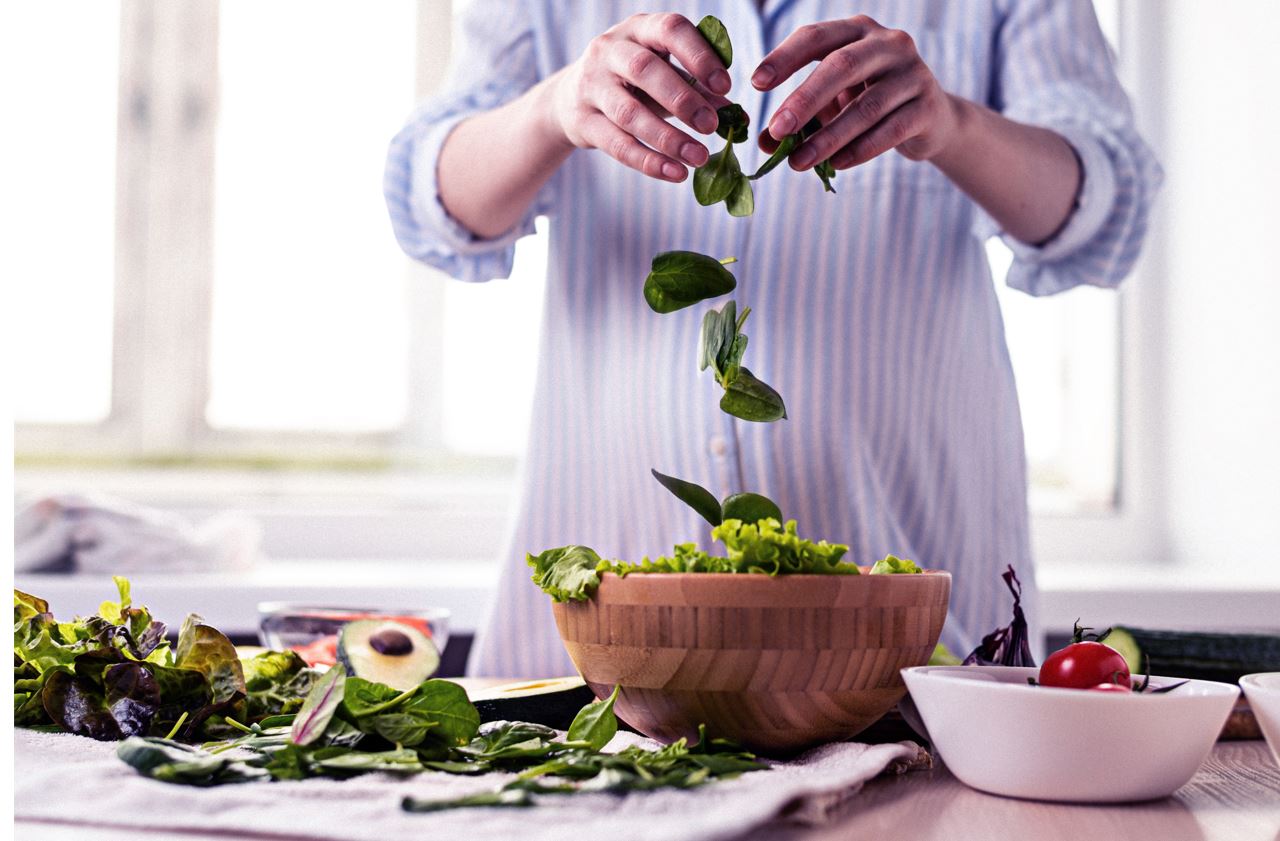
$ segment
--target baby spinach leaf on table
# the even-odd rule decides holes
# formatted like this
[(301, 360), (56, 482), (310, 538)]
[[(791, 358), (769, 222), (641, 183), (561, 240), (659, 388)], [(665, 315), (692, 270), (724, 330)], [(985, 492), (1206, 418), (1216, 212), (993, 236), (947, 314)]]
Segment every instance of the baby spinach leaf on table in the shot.
[(371, 772), (410, 773), (419, 773), (425, 770), (416, 752), (408, 749), (400, 749), (376, 752), (352, 751), (344, 748), (329, 747), (316, 750), (310, 758), (315, 767), (321, 771), (335, 773), (339, 776)]
[(655, 469), (650, 471), (658, 482), (675, 496), (693, 509), (713, 526), (718, 525), (721, 520), (721, 504), (708, 490), (697, 484), (660, 473)]
[(250, 721), (273, 715), (290, 714), (297, 712), (319, 673), (309, 668), (295, 651), (267, 651), (241, 661), (246, 687), (246, 716)]
[(397, 690), (384, 684), (374, 682), (355, 676), (350, 676), (345, 680), (341, 695), (344, 711), (357, 719), (371, 716), (394, 709), (407, 700), (416, 692), (417, 688), (406, 691)]
[(735, 519), (749, 523), (754, 523), (761, 520), (772, 519), (781, 523), (783, 519), (781, 511), (778, 505), (770, 499), (760, 494), (751, 492), (745, 492), (732, 495), (726, 498), (722, 505), (721, 520)]
[(346, 669), (340, 665), (334, 665), (314, 685), (296, 716), (291, 731), (291, 740), (295, 745), (304, 746), (313, 742), (320, 738), (343, 700), (344, 686), (346, 679)]
[(268, 779), (268, 772), (244, 761), (215, 755), (203, 750), (165, 739), (134, 736), (123, 741), (117, 749), (117, 757), (144, 775), (163, 782), (200, 786), (247, 782)]
[(744, 420), (756, 422), (771, 422), (787, 418), (784, 402), (780, 394), (770, 386), (756, 378), (746, 367), (739, 369), (737, 376), (730, 382), (720, 402), (721, 409), (727, 413)]
[(446, 800), (416, 798), (409, 795), (402, 800), (401, 807), (404, 811), (414, 813), (427, 813), (458, 808), (477, 807), (534, 807), (536, 802), (528, 791), (521, 789), (503, 790), (474, 794)]
[(653, 258), (650, 271), (644, 282), (644, 297), (652, 310), (659, 313), (670, 313), (706, 299), (717, 297), (732, 292), (736, 285), (736, 278), (725, 266), (737, 261), (733, 256), (720, 261), (706, 255), (689, 251), (670, 251), (660, 253)]
[(526, 559), (528, 565), (534, 568), (532, 580), (556, 602), (583, 601), (590, 597), (598, 587), (600, 580), (596, 570), (602, 561), (598, 554), (589, 547), (574, 545), (545, 550), (537, 555), (527, 554)]
[(727, 70), (731, 65), (733, 57), (732, 45), (727, 29), (719, 19), (711, 15), (707, 15), (698, 22), (697, 28), (706, 40), (723, 64)]
[(583, 707), (575, 717), (567, 733), (569, 740), (586, 742), (592, 751), (600, 751), (617, 734), (618, 724), (614, 711), (614, 706), (621, 686), (616, 684), (611, 694), (605, 699), (599, 699)]
[(462, 745), (470, 741), (477, 732), (480, 722), (479, 714), (470, 702), (464, 689), (457, 684), (447, 680), (431, 679), (421, 684), (415, 695), (404, 704), (400, 711), (423, 718), (435, 719), (436, 723), (431, 731), (452, 746)]

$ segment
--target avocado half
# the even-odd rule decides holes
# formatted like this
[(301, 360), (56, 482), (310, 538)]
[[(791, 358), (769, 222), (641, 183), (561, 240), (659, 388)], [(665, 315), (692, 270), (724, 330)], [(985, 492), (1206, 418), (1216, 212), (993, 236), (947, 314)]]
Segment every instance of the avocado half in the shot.
[(437, 671), (440, 663), (440, 655), (433, 641), (418, 629), (410, 625), (389, 620), (358, 620), (344, 624), (338, 634), (337, 659), (351, 675), (373, 682), (381, 683), (401, 691), (415, 688)]
[(516, 721), (540, 724), (566, 731), (582, 707), (597, 699), (582, 677), (570, 677), (519, 682), (499, 686), (477, 692), (471, 699), (483, 722), (496, 721)]

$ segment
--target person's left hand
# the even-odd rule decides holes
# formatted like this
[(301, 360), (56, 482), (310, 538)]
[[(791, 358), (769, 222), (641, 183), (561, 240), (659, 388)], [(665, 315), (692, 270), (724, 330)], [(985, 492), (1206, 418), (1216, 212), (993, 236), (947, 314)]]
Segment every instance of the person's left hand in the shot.
[(773, 152), (782, 137), (797, 131), (816, 115), (823, 126), (790, 155), (792, 169), (805, 170), (828, 158), (836, 169), (849, 169), (894, 148), (912, 160), (928, 160), (942, 151), (957, 131), (957, 105), (943, 89), (919, 55), (912, 38), (904, 31), (887, 29), (865, 15), (855, 17), (801, 26), (765, 57), (752, 76), (752, 84), (761, 91), (773, 89), (814, 60), (820, 62), (813, 72), (788, 96), (773, 115), (759, 143), (766, 152)]

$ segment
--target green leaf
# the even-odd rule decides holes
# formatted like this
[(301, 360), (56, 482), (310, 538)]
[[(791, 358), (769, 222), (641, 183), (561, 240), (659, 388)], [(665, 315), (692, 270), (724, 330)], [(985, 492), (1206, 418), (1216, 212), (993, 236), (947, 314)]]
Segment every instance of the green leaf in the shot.
[(753, 214), (755, 208), (753, 190), (748, 177), (739, 174), (736, 185), (725, 201), (729, 214), (735, 217), (747, 217)]
[(736, 519), (748, 523), (754, 523), (761, 520), (771, 519), (781, 523), (783, 519), (781, 511), (778, 505), (770, 499), (758, 493), (746, 492), (732, 495), (725, 499), (722, 505), (722, 520)]
[(697, 28), (715, 52), (726, 69), (732, 65), (733, 53), (730, 37), (724, 24), (715, 16), (707, 15), (698, 23)]
[(200, 786), (257, 781), (268, 778), (268, 772), (242, 761), (214, 754), (173, 741), (157, 738), (132, 737), (119, 744), (116, 756), (142, 774), (164, 782)]
[[(719, 377), (720, 369), (717, 362), (724, 339), (724, 323), (725, 318), (722, 312), (713, 308), (708, 310), (704, 316), (701, 328), (699, 354), (699, 371), (705, 370), (711, 366)], [(734, 302), (730, 301), (725, 307), (732, 306)]]
[(180, 668), (194, 669), (204, 674), (213, 690), (213, 703), (221, 703), (246, 692), (244, 673), (235, 647), (228, 638), (216, 629), (208, 625), (196, 614), (190, 614), (184, 622), (181, 630), (175, 655), (175, 665)]
[(427, 813), (458, 808), (479, 807), (531, 807), (537, 804), (528, 791), (521, 789), (512, 789), (493, 792), (484, 792), (447, 800), (415, 798), (409, 795), (402, 800), (401, 806), (404, 811), (415, 813)]
[(331, 667), (314, 685), (296, 716), (290, 734), (291, 741), (296, 745), (303, 746), (312, 743), (321, 737), (342, 702), (346, 677), (345, 668), (339, 664)]
[(718, 124), (716, 132), (720, 137), (735, 143), (741, 143), (747, 141), (750, 118), (743, 107), (736, 103), (731, 103), (717, 109)]
[(759, 380), (746, 368), (742, 367), (735, 378), (729, 384), (720, 402), (721, 409), (727, 413), (741, 419), (756, 422), (773, 422), (787, 417), (783, 400), (776, 390)]
[(618, 729), (618, 722), (613, 710), (621, 685), (615, 685), (613, 692), (605, 699), (596, 700), (583, 707), (575, 717), (567, 733), (569, 740), (586, 742), (592, 751), (600, 751), (614, 736)]
[(407, 691), (401, 691), (386, 685), (361, 678), (357, 676), (351, 676), (345, 679), (342, 695), (342, 703), (345, 710), (354, 718), (361, 718), (396, 709), (417, 692), (417, 687)]
[(692, 181), (695, 198), (702, 206), (709, 206), (726, 200), (738, 184), (742, 175), (740, 165), (732, 147), (731, 139), (720, 152), (712, 154), (704, 165), (695, 169)]
[(372, 752), (354, 751), (347, 748), (329, 747), (318, 750), (312, 758), (316, 766), (323, 771), (335, 772), (340, 776), (369, 772), (418, 773), (425, 770), (416, 751), (403, 748), (389, 751)]
[(689, 251), (670, 251), (661, 253), (654, 257), (644, 284), (644, 296), (651, 309), (659, 313), (673, 312), (703, 300), (727, 294), (736, 287), (736, 278), (725, 266), (725, 262), (734, 262), (734, 257), (721, 261), (706, 255)]
[(825, 192), (836, 193), (831, 181), (836, 177), (837, 172), (831, 162), (828, 160), (815, 165), (814, 170), (823, 184)]
[(912, 560), (899, 558), (893, 555), (889, 555), (875, 563), (870, 571), (870, 574), (919, 574), (924, 571)]
[(469, 700), (465, 690), (457, 684), (447, 680), (431, 679), (421, 684), (417, 691), (400, 709), (404, 712), (426, 719), (434, 720), (435, 724), (431, 729), (432, 735), (440, 738), (451, 746), (467, 744), (475, 735), (480, 723), (479, 714)]
[(778, 146), (770, 156), (757, 170), (754, 174), (748, 176), (749, 180), (757, 180), (780, 165), (790, 154), (800, 142), (799, 134), (786, 135), (780, 142)]
[(712, 525), (718, 525), (721, 520), (721, 507), (719, 502), (711, 492), (697, 484), (660, 473), (655, 469), (650, 469), (654, 478), (676, 497), (689, 506)]
[(534, 569), (532, 580), (556, 602), (587, 600), (597, 588), (600, 580), (596, 568), (601, 562), (599, 555), (589, 547), (574, 545), (545, 550), (538, 555), (527, 554), (526, 561)]
[(13, 591), (14, 595), (14, 616), (15, 624), (40, 614), (49, 614), (49, 607), (47, 601), (26, 593), (15, 588)]

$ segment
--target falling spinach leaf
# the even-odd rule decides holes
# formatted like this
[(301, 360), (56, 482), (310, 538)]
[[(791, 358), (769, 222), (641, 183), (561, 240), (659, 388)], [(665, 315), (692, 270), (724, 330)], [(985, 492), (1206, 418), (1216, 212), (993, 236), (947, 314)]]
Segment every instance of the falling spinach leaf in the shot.
[(727, 70), (731, 66), (733, 58), (733, 51), (731, 42), (727, 29), (719, 19), (711, 15), (707, 15), (697, 24), (697, 28), (712, 48)]
[(346, 675), (345, 668), (339, 664), (333, 666), (316, 682), (296, 715), (291, 731), (291, 740), (295, 745), (304, 746), (313, 742), (321, 737), (337, 709), (342, 702)]
[(755, 523), (762, 520), (771, 519), (777, 521), (780, 525), (784, 522), (781, 510), (777, 504), (770, 499), (760, 494), (751, 492), (745, 492), (732, 495), (725, 499), (722, 506), (722, 520), (736, 519), (748, 523)]
[(697, 484), (660, 473), (655, 469), (650, 470), (655, 479), (680, 500), (686, 503), (713, 526), (719, 525), (722, 518), (721, 504), (710, 491)]
[(756, 378), (746, 367), (739, 369), (738, 375), (730, 382), (720, 402), (721, 409), (727, 413), (744, 420), (756, 422), (771, 422), (787, 418), (785, 406), (781, 395), (770, 386)]
[(727, 294), (736, 287), (736, 278), (725, 266), (737, 261), (734, 256), (720, 260), (693, 251), (671, 251), (660, 253), (653, 258), (650, 271), (646, 277), (643, 289), (646, 301), (652, 310), (659, 313), (670, 313), (704, 300)]
[(620, 690), (620, 685), (615, 685), (611, 694), (606, 698), (592, 702), (581, 709), (573, 721), (567, 733), (569, 740), (585, 742), (593, 752), (602, 750), (617, 733), (618, 723), (613, 709)]

